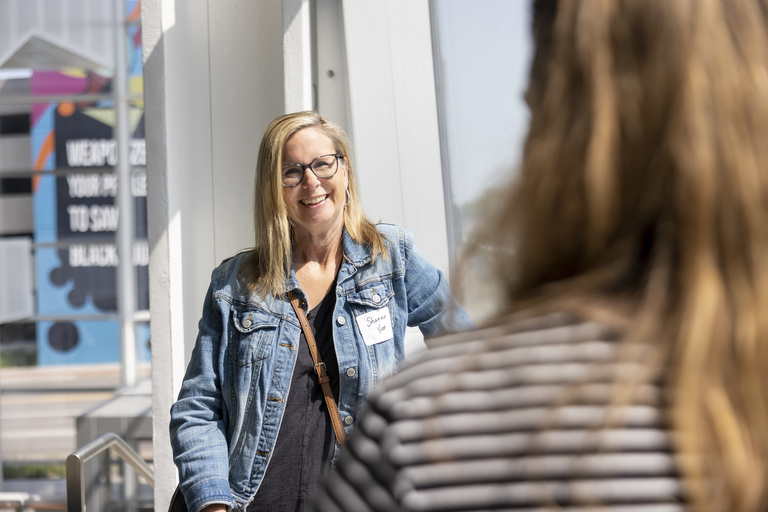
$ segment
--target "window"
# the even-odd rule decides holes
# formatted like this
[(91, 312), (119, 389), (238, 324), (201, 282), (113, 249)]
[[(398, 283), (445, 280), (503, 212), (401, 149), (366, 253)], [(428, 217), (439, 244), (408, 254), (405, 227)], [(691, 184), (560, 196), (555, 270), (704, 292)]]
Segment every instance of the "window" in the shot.
[[(532, 51), (529, 2), (501, 0), (481, 0), (470, 2), (459, 0), (440, 0), (431, 2), (431, 12), (440, 122), (443, 168), (452, 267), (460, 259), (462, 247), (478, 222), (482, 222), (492, 201), (492, 192), (513, 178), (520, 158), (529, 117), (524, 95)], [(484, 316), (490, 306), (482, 301), (477, 290), (467, 289), (462, 301), (476, 320)]]

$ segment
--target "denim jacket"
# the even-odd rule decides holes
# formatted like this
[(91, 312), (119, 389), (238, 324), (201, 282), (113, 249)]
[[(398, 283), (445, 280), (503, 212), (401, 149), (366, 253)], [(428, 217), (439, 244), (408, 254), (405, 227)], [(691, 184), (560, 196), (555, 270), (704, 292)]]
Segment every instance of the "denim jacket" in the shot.
[[(175, 462), (179, 470), (181, 486), (190, 512), (195, 512), (212, 503), (224, 503), (234, 509), (244, 509), (254, 497), (269, 463), (279, 430), (297, 355), (300, 325), (289, 301), (284, 297), (248, 295), (238, 284), (238, 273), (247, 253), (241, 253), (224, 262), (213, 271), (200, 322), (198, 335), (177, 402), (172, 406), (170, 429)], [(425, 337), (473, 328), (472, 322), (453, 297), (443, 274), (431, 264), (414, 245), (412, 234), (396, 226), (381, 223), (378, 228), (384, 236), (389, 252), (388, 260), (380, 257), (373, 261), (368, 247), (355, 243), (344, 230), (343, 239), (344, 255), (336, 282), (336, 303), (333, 315), (333, 337), (340, 375), (338, 407), (348, 435), (372, 387), (395, 372), (405, 357), (404, 341), (406, 326), (418, 326)], [(292, 268), (285, 291), (296, 290), (306, 312), (306, 301)]]

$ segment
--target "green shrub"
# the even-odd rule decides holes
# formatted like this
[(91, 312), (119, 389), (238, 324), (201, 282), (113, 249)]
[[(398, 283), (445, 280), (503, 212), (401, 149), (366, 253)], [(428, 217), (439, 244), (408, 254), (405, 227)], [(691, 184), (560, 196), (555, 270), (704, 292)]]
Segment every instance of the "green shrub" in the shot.
[(4, 349), (0, 351), (0, 367), (16, 367), (37, 366), (37, 354), (34, 352), (23, 350), (18, 350)]
[(4, 479), (64, 479), (66, 476), (66, 467), (64, 463), (19, 464), (12, 461), (5, 461), (3, 464), (3, 475)]

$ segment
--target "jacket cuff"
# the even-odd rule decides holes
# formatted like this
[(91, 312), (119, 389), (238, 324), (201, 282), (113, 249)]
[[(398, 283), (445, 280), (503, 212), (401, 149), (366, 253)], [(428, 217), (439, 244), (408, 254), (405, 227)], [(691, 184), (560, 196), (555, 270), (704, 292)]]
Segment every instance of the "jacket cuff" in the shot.
[(233, 509), (234, 501), (230, 489), (229, 482), (225, 479), (217, 478), (215, 479), (211, 478), (196, 483), (184, 493), (187, 508), (189, 512), (199, 512), (205, 507), (214, 504), (222, 504), (227, 506), (229, 511)]

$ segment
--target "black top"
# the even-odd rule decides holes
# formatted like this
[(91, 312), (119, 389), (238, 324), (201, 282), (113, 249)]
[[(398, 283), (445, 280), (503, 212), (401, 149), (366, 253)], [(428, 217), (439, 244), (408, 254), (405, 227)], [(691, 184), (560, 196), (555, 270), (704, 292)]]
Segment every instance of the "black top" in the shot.
[[(332, 456), (335, 438), (321, 387), (314, 370), (314, 365), (303, 330), (299, 339), (298, 354), (284, 413), (272, 456), (256, 496), (247, 509), (249, 512), (273, 510), (288, 511), (302, 511)], [(321, 359), (326, 365), (334, 395), (338, 398), (339, 378), (338, 364), (333, 343), (332, 326), (335, 303), (335, 286), (330, 291), (317, 306), (307, 313), (307, 318), (315, 337)]]

